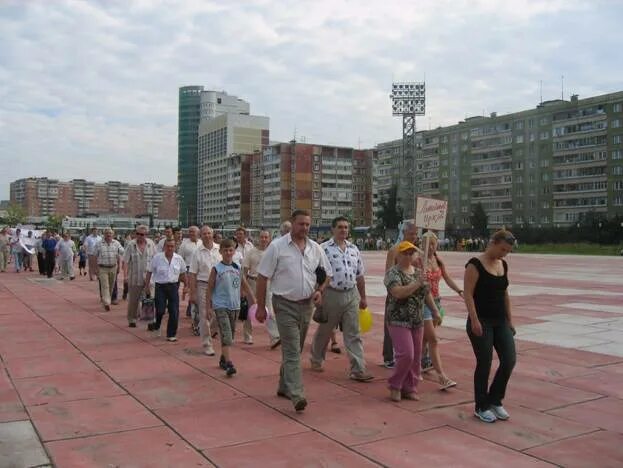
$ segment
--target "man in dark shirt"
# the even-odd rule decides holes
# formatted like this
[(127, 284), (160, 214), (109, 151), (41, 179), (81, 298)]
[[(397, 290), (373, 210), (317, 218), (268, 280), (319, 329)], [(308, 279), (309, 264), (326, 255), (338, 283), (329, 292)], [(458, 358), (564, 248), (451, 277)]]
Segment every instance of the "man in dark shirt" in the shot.
[(55, 238), (55, 233), (52, 232), (47, 238), (42, 241), (42, 246), (44, 250), (45, 271), (48, 278), (52, 277), (55, 265), (56, 246), (57, 242)]

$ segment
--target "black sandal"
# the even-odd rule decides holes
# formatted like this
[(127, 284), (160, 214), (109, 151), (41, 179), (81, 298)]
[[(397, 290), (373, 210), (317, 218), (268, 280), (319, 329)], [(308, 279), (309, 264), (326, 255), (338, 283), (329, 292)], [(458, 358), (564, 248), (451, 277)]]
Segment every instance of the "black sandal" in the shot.
[(338, 344), (337, 342), (332, 342), (330, 347), (330, 351), (337, 354), (341, 354), (341, 349)]

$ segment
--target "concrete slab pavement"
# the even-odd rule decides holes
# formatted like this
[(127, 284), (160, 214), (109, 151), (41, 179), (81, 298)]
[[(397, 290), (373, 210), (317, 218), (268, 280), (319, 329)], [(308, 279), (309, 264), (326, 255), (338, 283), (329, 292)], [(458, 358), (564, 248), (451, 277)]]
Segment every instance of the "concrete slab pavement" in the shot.
[[(459, 383), (456, 388), (441, 392), (430, 374), (420, 387), (421, 401), (390, 403), (385, 382), (391, 371), (375, 365), (381, 361), (384, 252), (365, 252), (370, 309), (375, 315), (374, 327), (364, 338), (366, 357), (376, 380), (368, 384), (349, 381), (347, 356), (329, 353), (323, 374), (309, 371), (309, 345), (303, 355), (304, 377), (309, 404), (305, 413), (295, 414), (289, 401), (275, 396), (280, 350), (269, 351), (267, 335), (261, 326), (254, 331), (254, 346), (237, 343), (231, 352), (239, 372), (234, 378), (226, 378), (214, 358), (204, 356), (185, 316), (181, 319), (178, 343), (168, 343), (139, 328), (127, 328), (124, 302), (105, 313), (97, 299), (96, 283), (79, 276), (74, 282), (41, 279), (37, 274), (0, 273), (0, 466), (44, 466), (51, 463), (58, 467), (117, 466), (411, 466), (422, 464), (461, 466), (604, 466), (623, 466), (623, 291), (623, 258), (550, 256), (512, 254), (509, 259), (513, 310), (517, 325), (518, 365), (510, 382), (506, 403), (512, 420), (487, 426), (472, 417), (472, 377), (474, 358), (465, 333), (465, 308), (458, 296), (442, 286), (447, 317), (440, 331), (442, 355), (447, 374)], [(441, 252), (451, 275), (460, 282), (469, 253)]]

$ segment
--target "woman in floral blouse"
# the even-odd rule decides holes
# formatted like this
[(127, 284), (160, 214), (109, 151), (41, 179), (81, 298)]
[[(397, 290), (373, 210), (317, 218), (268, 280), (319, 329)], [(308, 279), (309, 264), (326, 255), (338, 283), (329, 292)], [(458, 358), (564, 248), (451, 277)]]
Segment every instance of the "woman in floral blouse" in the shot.
[(392, 376), (388, 380), (390, 391), (390, 397), (394, 402), (402, 399), (419, 400), (416, 391), (421, 371), (420, 364), (424, 324), (423, 311), (424, 302), (433, 312), (433, 316), (439, 318), (439, 313), (430, 293), (430, 289), (422, 270), (417, 268), (413, 264), (413, 256), (417, 250), (414, 244), (404, 241), (399, 244), (397, 249), (398, 253), (397, 264), (386, 272), (384, 282), (388, 292), (385, 315), (393, 344), (396, 362)]

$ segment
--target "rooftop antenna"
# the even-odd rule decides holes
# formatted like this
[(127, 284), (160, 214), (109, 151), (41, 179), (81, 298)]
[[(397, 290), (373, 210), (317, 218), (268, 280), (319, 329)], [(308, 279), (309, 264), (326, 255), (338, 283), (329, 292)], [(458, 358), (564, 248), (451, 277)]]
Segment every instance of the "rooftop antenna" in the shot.
[(561, 100), (564, 100), (564, 75), (561, 75)]
[(540, 104), (542, 104), (543, 103), (542, 92), (543, 81), (541, 79), (540, 82)]

